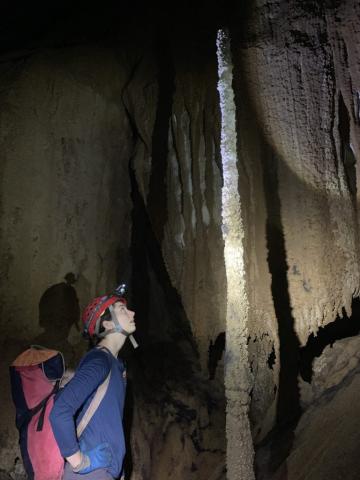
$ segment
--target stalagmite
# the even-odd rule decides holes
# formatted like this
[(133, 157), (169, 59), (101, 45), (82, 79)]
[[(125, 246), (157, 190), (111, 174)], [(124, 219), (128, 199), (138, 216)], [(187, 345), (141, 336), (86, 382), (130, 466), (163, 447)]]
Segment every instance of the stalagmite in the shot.
[(222, 123), (221, 130), (221, 151), (223, 171), (222, 206), (222, 212), (225, 264), (226, 268), (227, 288), (225, 384), (227, 402), (226, 415), (227, 461), (227, 479), (232, 480), (250, 480), (255, 478), (253, 467), (254, 454), (248, 414), (251, 386), (247, 344), (249, 303), (248, 299), (244, 258), (244, 230), (241, 200), (238, 189), (237, 153), (234, 94), (232, 87), (232, 67), (229, 36), (227, 32), (219, 30), (217, 39), (218, 72), (219, 78), (218, 87), (220, 102)]

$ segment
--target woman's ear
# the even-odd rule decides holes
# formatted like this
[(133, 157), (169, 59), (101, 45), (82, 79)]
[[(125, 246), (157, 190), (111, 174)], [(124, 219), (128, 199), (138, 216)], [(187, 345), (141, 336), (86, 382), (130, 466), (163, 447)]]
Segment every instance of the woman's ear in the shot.
[(106, 330), (110, 330), (114, 328), (114, 324), (112, 320), (104, 320), (102, 323), (102, 324), (105, 329)]

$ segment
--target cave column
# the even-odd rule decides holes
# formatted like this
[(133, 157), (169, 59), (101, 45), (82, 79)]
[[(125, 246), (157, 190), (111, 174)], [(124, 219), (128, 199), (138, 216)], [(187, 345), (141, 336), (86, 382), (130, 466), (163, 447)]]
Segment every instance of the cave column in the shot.
[(221, 113), (221, 152), (223, 172), (222, 205), (222, 226), (224, 242), (224, 251), (227, 285), (226, 340), (225, 367), (225, 388), (227, 404), (226, 408), (227, 470), (227, 479), (232, 480), (250, 480), (255, 479), (253, 464), (254, 460), (254, 451), (248, 414), (250, 401), (251, 380), (247, 342), (248, 334), (248, 325), (249, 305), (244, 257), (244, 224), (242, 216), (243, 205), (238, 188), (237, 146), (236, 124), (234, 94), (232, 87), (232, 65), (229, 34), (225, 31), (219, 30), (217, 40), (218, 73), (219, 77), (218, 85)]

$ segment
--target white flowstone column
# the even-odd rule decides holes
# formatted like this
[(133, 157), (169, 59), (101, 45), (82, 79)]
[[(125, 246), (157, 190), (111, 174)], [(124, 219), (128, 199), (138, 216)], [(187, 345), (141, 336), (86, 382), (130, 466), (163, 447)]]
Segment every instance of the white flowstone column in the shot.
[(251, 380), (247, 347), (249, 303), (248, 299), (244, 258), (244, 230), (241, 199), (238, 189), (236, 114), (232, 84), (232, 65), (229, 33), (220, 29), (217, 36), (218, 82), (222, 123), (221, 130), (221, 151), (223, 171), (222, 208), (222, 224), (224, 243), (224, 250), (227, 284), (226, 343), (225, 370), (225, 388), (227, 401), (226, 414), (227, 462), (227, 479), (232, 480), (250, 480), (255, 479), (253, 464), (254, 458), (254, 451), (248, 414), (250, 399)]

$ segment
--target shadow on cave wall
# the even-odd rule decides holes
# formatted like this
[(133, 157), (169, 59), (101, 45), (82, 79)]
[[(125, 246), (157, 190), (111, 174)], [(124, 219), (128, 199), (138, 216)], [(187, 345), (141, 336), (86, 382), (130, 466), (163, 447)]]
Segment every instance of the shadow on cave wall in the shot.
[[(252, 131), (253, 138), (245, 141), (250, 142), (250, 151), (256, 151), (262, 174), (262, 186), (265, 198), (267, 261), (271, 279), (271, 292), (278, 326), (279, 344), (279, 366), (280, 366), (275, 425), (273, 429), (259, 445), (270, 444), (270, 454), (264, 466), (256, 464), (257, 474), (262, 478), (266, 478), (278, 469), (291, 451), (294, 440), (296, 426), (301, 416), (300, 395), (298, 384), (300, 342), (295, 331), (295, 320), (292, 313), (288, 280), (288, 267), (284, 230), (281, 214), (281, 202), (279, 194), (278, 168), (280, 160), (267, 141), (255, 108), (251, 101), (253, 86), (247, 83), (243, 74), (241, 47), (245, 44), (239, 24), (230, 28), (232, 43), (234, 70), (234, 86), (237, 115), (245, 109), (248, 129)], [(247, 21), (250, 9), (249, 3), (238, 18), (244, 26)], [(241, 159), (241, 144), (244, 140), (240, 136), (245, 133), (239, 130), (240, 118), (238, 118), (238, 158)], [(274, 349), (268, 360), (268, 365), (270, 369), (275, 358), (271, 359), (274, 353)], [(282, 478), (287, 478), (285, 470)], [(246, 174), (246, 167), (241, 166)]]
[[(294, 432), (301, 415), (300, 396), (298, 385), (298, 376), (300, 372), (305, 380), (311, 381), (313, 357), (320, 355), (324, 348), (338, 339), (358, 334), (359, 327), (357, 318), (360, 312), (358, 299), (353, 301), (353, 317), (338, 320), (319, 330), (318, 337), (310, 336), (306, 347), (300, 349), (300, 343), (295, 330), (295, 320), (292, 313), (288, 279), (288, 265), (284, 232), (281, 216), (282, 207), (279, 194), (278, 179), (279, 165), (283, 171), (288, 168), (277, 155), (268, 142), (256, 109), (252, 102), (258, 86), (248, 83), (245, 77), (247, 69), (242, 63), (241, 49), (249, 46), (245, 31), (248, 12), (246, 8), (237, 18), (238, 24), (231, 29), (234, 64), (235, 99), (238, 114), (245, 111), (248, 124), (245, 134), (238, 126), (239, 135), (248, 135), (253, 138), (243, 140), (254, 154), (254, 162), (258, 156), (263, 180), (262, 184), (265, 197), (266, 221), (267, 260), (271, 279), (271, 290), (278, 328), (280, 347), (279, 354), (280, 370), (278, 396), (275, 427), (261, 443), (258, 448), (270, 444), (270, 456), (266, 459), (267, 465), (257, 465), (259, 478), (268, 478), (283, 463), (282, 478), (287, 478), (286, 465), (284, 461), (292, 449), (294, 438)], [(338, 122), (338, 128), (341, 146), (341, 158), (346, 176), (347, 186), (356, 212), (356, 184), (355, 159), (351, 149), (349, 131), (349, 113), (340, 94), (337, 106), (338, 110), (334, 115)], [(287, 178), (293, 180), (290, 184), (296, 186), (301, 180), (287, 171)], [(314, 195), (313, 187), (302, 185), (305, 196), (307, 188)], [(315, 191), (316, 196), (325, 198), (326, 192)], [(256, 44), (256, 40), (251, 36), (250, 45)], [(353, 225), (357, 225), (356, 219)]]
[(217, 368), (219, 362), (223, 356), (225, 349), (225, 343), (226, 337), (225, 332), (220, 332), (213, 343), (211, 339), (208, 351), (208, 360), (209, 380), (214, 380)]
[[(127, 453), (125, 463), (126, 479), (130, 478), (133, 470), (133, 458), (130, 441), (133, 418), (134, 397), (146, 398), (151, 403), (159, 401), (166, 389), (166, 383), (170, 380), (181, 382), (190, 377), (194, 364), (197, 364), (197, 351), (193, 340), (189, 321), (186, 316), (180, 297), (172, 285), (162, 257), (161, 244), (168, 213), (166, 209), (166, 179), (168, 148), (168, 133), (172, 109), (175, 75), (169, 44), (162, 38), (157, 38), (157, 57), (159, 94), (152, 139), (152, 167), (149, 185), (149, 192), (146, 205), (139, 191), (135, 173), (130, 162), (129, 171), (131, 186), (131, 196), (133, 201), (131, 251), (132, 264), (131, 281), (131, 303), (136, 313), (137, 329), (136, 336), (140, 345), (139, 351), (133, 352), (127, 345), (123, 355), (129, 362), (130, 375), (134, 380), (129, 379), (124, 418)], [(135, 140), (139, 137), (134, 119), (129, 118)]]
[(276, 156), (270, 153), (270, 155), (262, 157), (263, 177), (263, 183), (265, 195), (267, 215), (266, 228), (269, 270), (271, 275), (271, 289), (276, 317), (278, 322), (280, 365), (278, 396), (276, 415), (276, 430), (286, 433), (282, 440), (282, 448), (279, 453), (279, 446), (275, 442), (271, 461), (270, 470), (275, 471), (280, 463), (287, 457), (292, 448), (295, 428), (301, 415), (300, 396), (297, 377), (299, 372), (299, 353), (300, 343), (295, 330), (295, 321), (292, 313), (287, 275), (288, 269), (284, 232), (281, 217), (281, 204), (278, 189), (278, 175), (277, 170), (278, 166)]
[(352, 314), (349, 318), (345, 313), (343, 317), (337, 316), (336, 320), (318, 329), (317, 335), (311, 334), (305, 346), (300, 349), (300, 373), (304, 381), (311, 383), (313, 374), (312, 364), (315, 357), (319, 357), (328, 345), (332, 346), (337, 340), (354, 336), (359, 335), (360, 331), (360, 298), (358, 297), (353, 299), (352, 304)]
[(129, 166), (133, 200), (131, 254), (132, 259), (131, 304), (136, 313), (137, 331), (136, 336), (141, 347), (135, 352), (128, 344), (124, 351), (124, 357), (128, 364), (130, 374), (124, 418), (127, 453), (125, 463), (126, 478), (129, 479), (133, 470), (133, 457), (130, 441), (133, 418), (133, 410), (135, 399), (145, 400), (147, 405), (160, 404), (166, 409), (166, 402), (170, 402), (168, 383), (175, 383), (180, 390), (191, 382), (191, 377), (198, 364), (198, 357), (189, 322), (176, 289), (172, 285), (165, 266), (158, 240), (155, 234), (145, 205), (138, 188), (134, 170)]
[[(175, 87), (175, 72), (170, 44), (170, 35), (163, 26), (161, 33), (156, 39), (157, 67), (158, 73), (157, 77), (159, 89), (157, 106), (152, 138), (151, 167), (148, 196), (145, 204), (138, 187), (135, 171), (130, 160), (129, 173), (131, 188), (131, 196), (133, 204), (132, 221), (131, 256), (132, 260), (131, 285), (131, 297), (136, 313), (138, 328), (137, 335), (142, 345), (151, 343), (151, 331), (156, 331), (156, 337), (167, 339), (185, 340), (191, 344), (195, 353), (196, 348), (193, 340), (189, 321), (182, 305), (181, 298), (172, 284), (163, 259), (161, 248), (165, 226), (168, 216), (166, 200), (167, 196), (166, 178), (167, 174), (168, 138)], [(135, 122), (127, 111), (135, 140), (139, 140), (139, 135)], [(159, 306), (158, 312), (163, 318), (152, 319), (148, 311)], [(159, 294), (154, 291), (155, 283)]]
[(157, 78), (158, 82), (158, 96), (156, 114), (152, 138), (151, 167), (151, 171), (149, 183), (149, 191), (147, 201), (149, 215), (153, 229), (160, 245), (163, 239), (164, 229), (168, 216), (166, 200), (167, 196), (167, 188), (166, 184), (167, 172), (168, 144), (169, 127), (171, 118), (173, 99), (175, 88), (175, 73), (170, 46), (170, 34), (165, 35), (165, 42), (164, 39), (164, 32), (158, 37), (156, 42), (158, 74)]
[(73, 326), (79, 331), (79, 325), (80, 309), (76, 291), (72, 284), (75, 282), (75, 275), (69, 272), (65, 277), (65, 281), (51, 286), (44, 292), (39, 301), (39, 324), (44, 330), (41, 334), (34, 338), (31, 343), (36, 344), (61, 351), (64, 355), (65, 361), (68, 366), (74, 367), (78, 359), (74, 350), (68, 339), (70, 331)]
[[(211, 390), (206, 376), (201, 374), (197, 348), (180, 295), (173, 286), (163, 258), (161, 246), (168, 217), (167, 204), (167, 184), (169, 131), (175, 91), (175, 68), (173, 62), (173, 46), (170, 41), (171, 32), (166, 32), (166, 26), (156, 43), (159, 92), (152, 137), (151, 166), (148, 196), (146, 202), (140, 193), (134, 168), (130, 159), (129, 173), (131, 185), (131, 195), (133, 204), (131, 250), (132, 266), (131, 301), (136, 313), (137, 331), (136, 336), (140, 345), (139, 351), (129, 351), (130, 394), (125, 413), (128, 447), (135, 412), (131, 408), (136, 408), (144, 402), (143, 415), (150, 425), (142, 427), (146, 433), (149, 448), (166, 450), (167, 446), (160, 447), (167, 434), (169, 420), (180, 429), (184, 444), (190, 442), (197, 454), (205, 456), (207, 437), (225, 435), (225, 419), (219, 431), (204, 434), (207, 428), (217, 428), (218, 419), (204, 429), (198, 425), (198, 409), (206, 407), (210, 418), (214, 410), (225, 411), (221, 402)], [(125, 461), (126, 478), (129, 478), (134, 469), (134, 453), (128, 448), (129, 453)], [(191, 460), (189, 467), (201, 477), (202, 468), (195, 457), (184, 459), (184, 466)], [(141, 141), (135, 121), (128, 111), (135, 141)], [(211, 454), (223, 456), (223, 452), (215, 451)], [(160, 426), (162, 430), (161, 438), (157, 438)], [(153, 466), (149, 465), (150, 472)]]
[[(130, 166), (130, 175), (132, 188), (133, 210), (133, 223), (131, 253), (133, 259), (132, 282), (132, 300), (136, 315), (138, 328), (137, 333), (140, 342), (144, 347), (150, 346), (154, 339), (160, 339), (177, 343), (184, 342), (190, 346), (193, 353), (197, 358), (196, 346), (193, 339), (189, 321), (184, 310), (179, 294), (172, 285), (163, 259), (160, 245), (152, 227), (145, 204), (139, 192), (134, 172)], [(150, 309), (154, 309), (161, 317), (152, 317)], [(152, 337), (151, 331), (155, 333), (155, 337)]]

